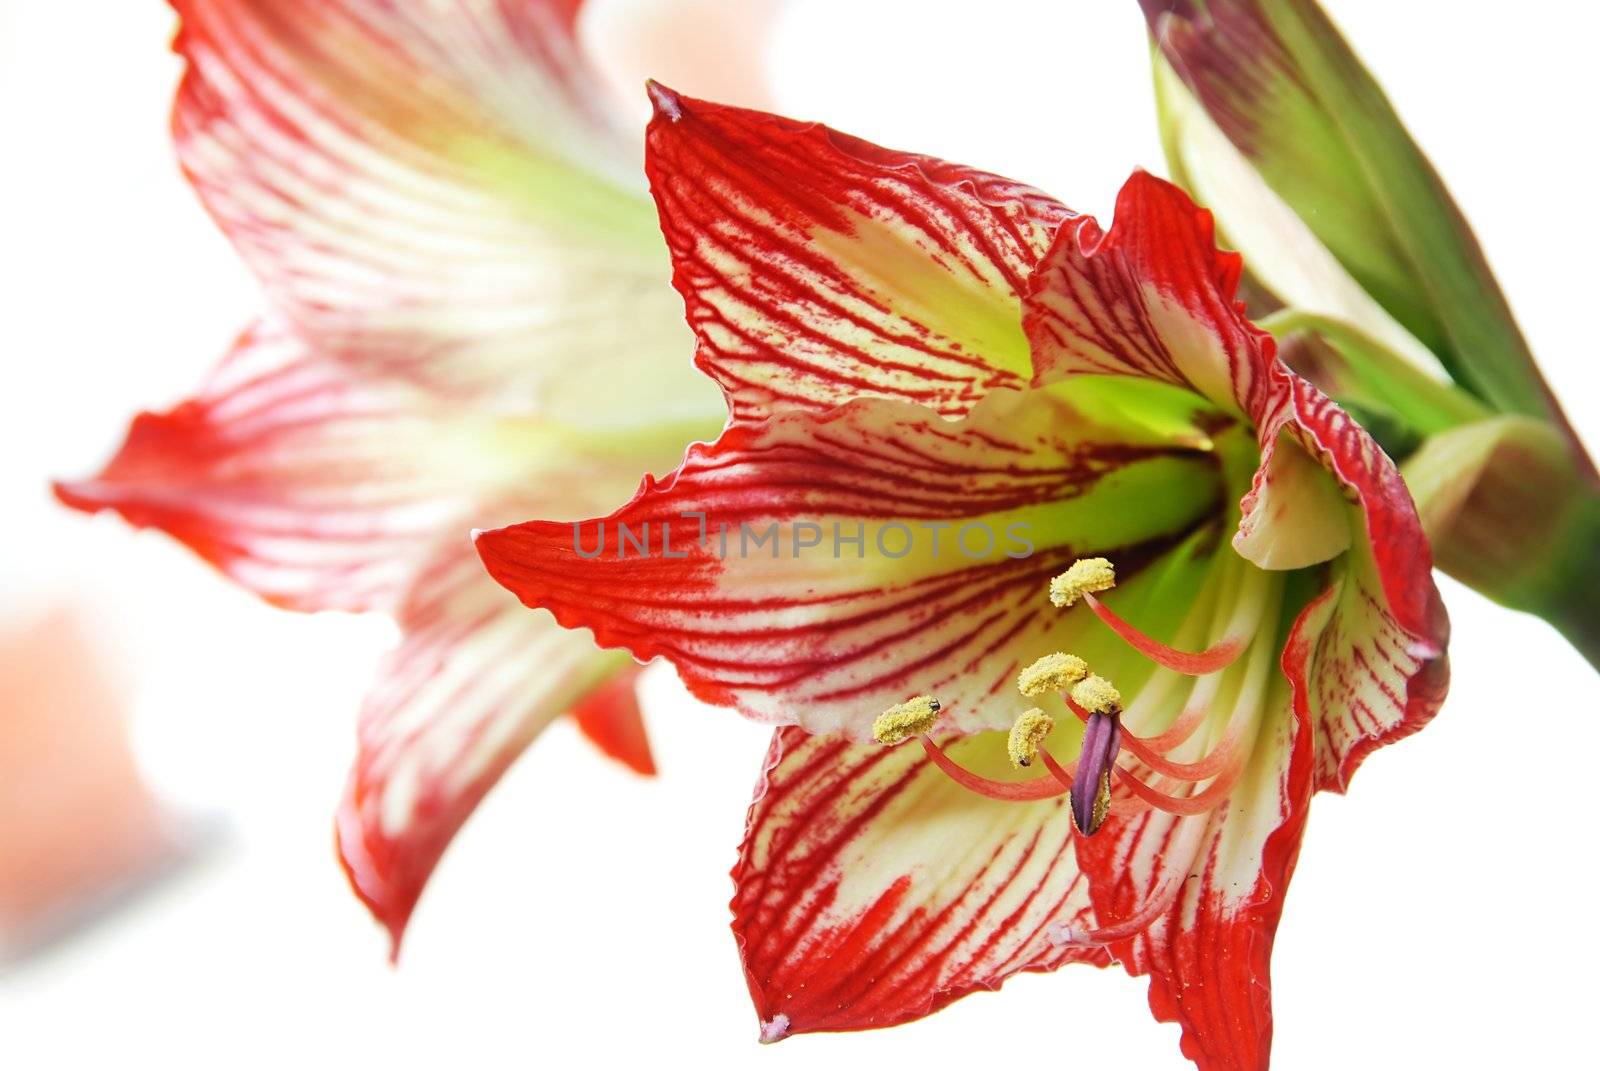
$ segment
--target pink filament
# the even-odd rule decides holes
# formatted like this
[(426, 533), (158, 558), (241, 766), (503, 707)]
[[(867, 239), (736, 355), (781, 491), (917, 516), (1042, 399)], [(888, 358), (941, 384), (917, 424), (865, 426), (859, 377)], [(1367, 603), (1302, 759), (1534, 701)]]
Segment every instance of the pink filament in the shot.
[(1082, 596), (1093, 612), (1126, 642), (1148, 658), (1166, 668), (1189, 675), (1200, 676), (1221, 670), (1231, 664), (1246, 647), (1244, 637), (1230, 637), (1199, 653), (1181, 651), (1153, 639), (1134, 627), (1092, 594)]
[(1169, 795), (1149, 786), (1127, 771), (1119, 767), (1116, 771), (1119, 780), (1137, 797), (1152, 807), (1177, 815), (1200, 815), (1215, 809), (1226, 797), (1231, 790), (1242, 768), (1243, 763), (1235, 762), (1230, 764), (1210, 786), (1191, 797), (1177, 797)]
[(954, 761), (930, 737), (922, 735), (920, 741), (929, 758), (950, 778), (969, 790), (989, 798), (1006, 801), (1033, 801), (1062, 795), (1070, 786), (1070, 777), (1065, 788), (1053, 777), (1043, 777), (1021, 782), (1005, 782), (993, 780), (971, 772)]
[(1141, 761), (1158, 773), (1181, 780), (1198, 781), (1219, 775), (1232, 763), (1237, 748), (1233, 734), (1228, 734), (1220, 743), (1201, 759), (1190, 763), (1176, 762), (1163, 756), (1143, 740), (1125, 732), (1122, 739), (1123, 747)]
[(1075, 763), (1065, 767), (1046, 751), (1041, 750), (1039, 756), (1051, 776), (1066, 790), (1070, 790), (1075, 776)]
[(1143, 932), (1171, 908), (1187, 877), (1170, 880), (1132, 915), (1121, 922), (1091, 930), (1077, 931), (1066, 928), (1060, 943), (1078, 945), (1104, 945), (1135, 936)]
[[(1157, 752), (1169, 751), (1187, 740), (1204, 719), (1207, 712), (1205, 707), (1196, 706), (1186, 708), (1168, 729), (1153, 737), (1139, 738), (1142, 743)], [(1131, 734), (1124, 733), (1124, 741)]]

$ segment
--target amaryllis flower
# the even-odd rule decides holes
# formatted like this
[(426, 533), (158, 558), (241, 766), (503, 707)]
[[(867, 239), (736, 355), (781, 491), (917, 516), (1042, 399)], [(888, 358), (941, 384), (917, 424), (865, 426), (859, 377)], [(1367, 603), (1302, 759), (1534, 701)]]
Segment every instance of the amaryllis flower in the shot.
[(736, 870), (735, 927), (764, 1038), (906, 1022), (1020, 971), (1116, 961), (1149, 978), (1155, 1015), (1183, 1023), (1185, 1053), (1205, 1068), (1264, 1068), (1270, 1039), (1269, 952), (1313, 792), (1343, 789), (1366, 754), (1428, 721), (1444, 695), (1446, 626), (1416, 515), (1392, 464), (1357, 424), (1283, 364), (1234, 302), (1241, 262), (1215, 248), (1210, 217), (1174, 186), (1139, 172), (1122, 189), (1109, 230), (1024, 186), (935, 160), (886, 150), (819, 126), (697, 101), (657, 88), (646, 162), (704, 367), (726, 390), (735, 419), (722, 436), (608, 516), (578, 525), (537, 520), (479, 536), (487, 567), (525, 602), (640, 658), (668, 657), (695, 694), (777, 724)]
[(575, 1), (389, 3), (376, 0), (182, 0), (177, 48), (188, 64), (172, 116), (180, 160), (202, 200), (262, 282), (273, 312), (248, 330), (196, 396), (163, 413), (139, 415), (120, 451), (100, 475), (60, 487), (62, 500), (81, 509), (114, 508), (135, 525), (162, 528), (269, 602), (298, 610), (370, 610), (393, 614), (403, 634), (363, 709), (358, 753), (338, 819), (339, 847), (356, 889), (398, 941), (426, 879), (457, 828), (522, 748), (565, 711), (605, 750), (643, 772), (652, 762), (631, 690), (632, 661), (524, 611), (483, 573), (469, 542), (470, 529), (539, 514), (582, 516), (615, 503), (645, 470), (671, 467), (692, 438), (714, 436), (724, 417), (714, 388), (697, 376), (629, 125), (612, 116), (575, 40)]

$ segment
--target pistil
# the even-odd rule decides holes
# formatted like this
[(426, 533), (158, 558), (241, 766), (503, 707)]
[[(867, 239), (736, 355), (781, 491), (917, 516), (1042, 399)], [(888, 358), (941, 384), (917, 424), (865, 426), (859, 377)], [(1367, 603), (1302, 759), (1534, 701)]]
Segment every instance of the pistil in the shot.
[(1076, 708), (1088, 712), (1080, 755), (1070, 792), (1071, 809), (1075, 826), (1084, 835), (1094, 835), (1110, 813), (1112, 775), (1121, 745), (1121, 697), (1115, 688), (1101, 676), (1090, 675), (1074, 687), (1069, 700)]
[(1081, 599), (1093, 613), (1134, 649), (1159, 665), (1187, 675), (1198, 676), (1218, 671), (1230, 665), (1246, 647), (1247, 635), (1230, 635), (1203, 651), (1197, 653), (1179, 650), (1148, 636), (1117, 614), (1094, 594), (1112, 589), (1115, 585), (1114, 566), (1105, 558), (1080, 559), (1050, 582), (1051, 602), (1058, 607), (1069, 608)]

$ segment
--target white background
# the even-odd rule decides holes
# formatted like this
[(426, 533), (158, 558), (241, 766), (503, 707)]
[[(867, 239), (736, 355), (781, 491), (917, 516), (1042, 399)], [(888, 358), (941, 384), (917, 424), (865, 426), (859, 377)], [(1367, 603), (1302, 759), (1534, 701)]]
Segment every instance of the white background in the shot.
[[(348, 893), (331, 853), (330, 815), (352, 750), (352, 712), (391, 631), (385, 621), (278, 614), (223, 583), (165, 538), (55, 509), (44, 492), (47, 475), (84, 475), (106, 457), (135, 407), (168, 405), (190, 388), (258, 305), (251, 283), (180, 181), (167, 144), (164, 115), (180, 66), (165, 50), (173, 19), (157, 0), (86, 5), (5, 0), (0, 5), (0, 354), (0, 598), (13, 619), (68, 588), (118, 642), (141, 758), (168, 799), (226, 824), (220, 849), (72, 943), (0, 980), (0, 1067), (179, 1066), (531, 1067), (616, 1064), (767, 1068), (991, 1065), (1180, 1067), (1176, 1028), (1149, 1020), (1142, 981), (1085, 968), (1017, 980), (917, 1024), (874, 1034), (801, 1037), (761, 1050), (727, 924), (728, 877), (766, 731), (685, 699), (670, 672), (651, 671), (646, 695), (663, 778), (635, 781), (559, 726), (522, 761), (452, 849), (414, 919), (402, 968), (386, 967), (383, 938)], [(1278, 1068), (1595, 1066), (1594, 764), (1600, 752), (1600, 683), (1552, 631), (1445, 584), (1456, 627), (1454, 695), (1432, 728), (1369, 762), (1349, 799), (1319, 796), (1280, 933), (1275, 962)], [(782, 107), (898, 147), (944, 155), (1037, 183), (1078, 208), (1104, 214), (1131, 166), (1160, 170), (1141, 21), (1134, 0), (923, 2), (798, 0), (770, 54)], [(1562, 1), (1436, 4), (1329, 0), (1328, 7), (1357, 43), (1468, 212), (1547, 371), (1591, 443), (1600, 442), (1594, 324), (1596, 9)]]

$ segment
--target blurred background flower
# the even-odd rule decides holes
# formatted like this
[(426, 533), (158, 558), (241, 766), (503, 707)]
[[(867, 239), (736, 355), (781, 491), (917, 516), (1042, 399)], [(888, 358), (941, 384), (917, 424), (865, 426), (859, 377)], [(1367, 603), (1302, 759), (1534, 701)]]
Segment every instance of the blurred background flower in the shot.
[(122, 691), (92, 626), (78, 608), (55, 605), (33, 616), (17, 615), (0, 625), (0, 812), (0, 966), (14, 962), (89, 923), (177, 862), (196, 841), (183, 822), (159, 804), (137, 769), (129, 744)]

